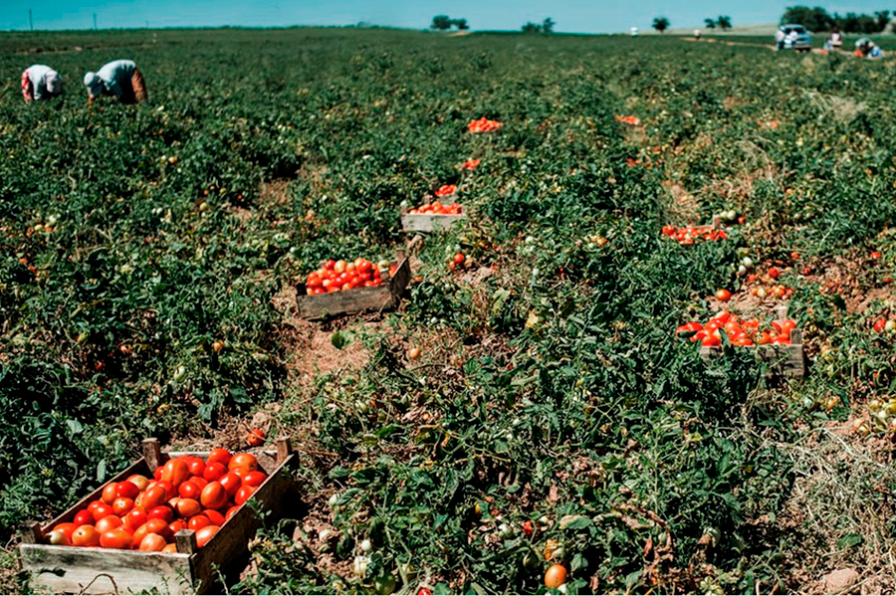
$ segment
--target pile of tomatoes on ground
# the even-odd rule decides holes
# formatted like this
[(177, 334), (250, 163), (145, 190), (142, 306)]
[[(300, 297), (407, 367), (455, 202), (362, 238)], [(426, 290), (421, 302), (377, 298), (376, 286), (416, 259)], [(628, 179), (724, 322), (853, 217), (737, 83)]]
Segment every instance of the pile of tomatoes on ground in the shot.
[(460, 215), (462, 209), (460, 205), (456, 203), (453, 203), (449, 205), (445, 205), (437, 200), (432, 203), (423, 205), (417, 208), (413, 208), (408, 211), (409, 214), (436, 215)]
[(722, 331), (727, 335), (731, 344), (735, 346), (746, 347), (761, 345), (791, 345), (791, 333), (796, 327), (794, 320), (772, 321), (770, 325), (763, 325), (757, 318), (743, 319), (738, 316), (727, 311), (721, 311), (709, 320), (705, 325), (695, 321), (689, 322), (677, 328), (676, 335), (689, 334), (692, 342), (701, 342), (704, 347), (722, 346)]
[(502, 123), (483, 117), (477, 120), (472, 120), (468, 125), (468, 131), (472, 133), (478, 133), (495, 131), (502, 127)]
[(159, 552), (177, 552), (174, 537), (181, 529), (195, 530), (197, 546), (202, 548), (266, 479), (267, 475), (259, 469), (256, 457), (249, 453), (232, 454), (226, 449), (218, 448), (211, 451), (206, 461), (196, 456), (181, 456), (170, 460), (155, 470), (152, 479), (136, 474), (121, 482), (108, 483), (104, 488), (101, 497), (76, 513), (72, 522), (56, 524), (46, 538), (50, 544)]
[(709, 226), (691, 226), (679, 228), (671, 225), (667, 225), (662, 228), (662, 235), (675, 240), (680, 244), (685, 245), (693, 244), (695, 240), (719, 241), (727, 238), (726, 232), (721, 229), (716, 229)]
[(776, 267), (770, 267), (766, 275), (749, 274), (746, 279), (750, 295), (761, 299), (770, 298), (782, 299), (789, 298), (794, 292), (794, 288), (786, 286), (777, 282), (782, 273), (780, 269)]
[[(362, 258), (358, 258), (354, 261), (335, 260), (331, 259), (325, 262), (321, 268), (309, 274), (306, 279), (306, 295), (316, 295), (349, 290), (361, 287), (374, 287), (383, 284), (382, 274), (380, 266)], [(392, 274), (392, 267), (388, 275)]]

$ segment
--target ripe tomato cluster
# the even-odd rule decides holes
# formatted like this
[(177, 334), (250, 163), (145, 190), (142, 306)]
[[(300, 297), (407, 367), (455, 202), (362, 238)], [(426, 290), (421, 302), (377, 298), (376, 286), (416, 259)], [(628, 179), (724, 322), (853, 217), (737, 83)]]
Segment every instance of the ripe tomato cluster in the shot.
[(460, 215), (462, 209), (460, 205), (456, 203), (445, 205), (437, 200), (430, 204), (425, 204), (417, 208), (410, 209), (407, 213), (411, 214), (442, 215)]
[(349, 290), (360, 287), (373, 287), (381, 285), (383, 281), (381, 275), (380, 267), (374, 263), (358, 257), (355, 261), (331, 260), (326, 261), (321, 268), (309, 274), (306, 279), (306, 295), (314, 295)]
[(76, 513), (72, 522), (57, 524), (46, 537), (50, 544), (161, 552), (177, 552), (174, 536), (182, 529), (195, 530), (198, 547), (202, 548), (268, 477), (259, 469), (256, 457), (249, 453), (232, 453), (226, 449), (218, 448), (211, 451), (207, 460), (194, 456), (180, 456), (155, 469), (152, 480), (136, 473), (122, 482), (109, 483), (104, 487), (101, 497)]
[(721, 331), (725, 332), (729, 338), (732, 345), (743, 347), (759, 345), (791, 345), (791, 331), (796, 328), (796, 324), (793, 320), (773, 321), (770, 326), (761, 324), (756, 318), (744, 319), (726, 311), (721, 311), (704, 325), (695, 321), (689, 322), (677, 328), (676, 335), (687, 333), (694, 334), (689, 338), (693, 342), (701, 341), (704, 347), (721, 346)]
[(453, 185), (444, 185), (435, 191), (435, 196), (439, 198), (456, 194), (457, 190), (457, 186), (452, 184)]
[(453, 272), (458, 268), (464, 267), (466, 262), (466, 258), (463, 253), (457, 252), (454, 256), (449, 262), (449, 270)]
[(669, 238), (675, 239), (679, 244), (684, 245), (693, 244), (695, 240), (701, 239), (711, 241), (719, 241), (727, 238), (726, 232), (721, 229), (715, 229), (709, 226), (693, 226), (677, 228), (671, 225), (667, 225), (662, 228), (662, 235)]
[(640, 119), (635, 116), (626, 116), (616, 115), (615, 117), (617, 121), (626, 124), (634, 126), (640, 125)]
[(468, 125), (468, 131), (472, 133), (478, 133), (496, 131), (502, 127), (502, 123), (494, 120), (489, 120), (484, 117), (477, 120), (472, 120)]
[(896, 332), (896, 321), (889, 319), (883, 318), (879, 318), (873, 323), (873, 328), (877, 333), (881, 333), (885, 332), (891, 333)]
[(747, 276), (747, 283), (750, 295), (763, 299), (768, 297), (772, 298), (781, 299), (789, 298), (794, 292), (794, 288), (786, 286), (782, 284), (776, 283), (782, 273), (780, 269), (776, 267), (770, 267), (765, 275), (751, 274)]

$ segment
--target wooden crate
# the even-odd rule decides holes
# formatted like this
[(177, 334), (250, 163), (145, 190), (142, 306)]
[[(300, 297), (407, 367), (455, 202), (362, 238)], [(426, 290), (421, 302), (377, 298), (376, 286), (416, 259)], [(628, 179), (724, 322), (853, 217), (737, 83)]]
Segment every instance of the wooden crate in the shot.
[[(797, 378), (803, 378), (806, 374), (806, 360), (801, 330), (794, 328), (791, 332), (791, 345), (763, 345), (752, 348), (742, 348), (755, 350), (757, 360), (769, 364), (769, 372), (770, 376)], [(706, 362), (722, 353), (722, 347), (711, 347), (701, 346), (700, 355)], [(778, 316), (779, 320), (787, 319), (787, 307), (778, 307)]]
[[(57, 546), (44, 543), (45, 536), (59, 523), (72, 521), (75, 514), (94, 500), (101, 499), (101, 487), (48, 524), (30, 523), (19, 548), (21, 568), (30, 573), (31, 587), (55, 593), (90, 594), (124, 594), (155, 590), (163, 594), (197, 594), (214, 593), (219, 584), (221, 575), (232, 580), (245, 568), (249, 558), (248, 543), (254, 537), (260, 523), (251, 505), (241, 507), (220, 529), (202, 549), (197, 548), (195, 531), (182, 529), (175, 537), (178, 553), (129, 551), (90, 547)], [(268, 474), (268, 478), (252, 495), (247, 505), (256, 504), (274, 519), (293, 512), (301, 503), (291, 472), (297, 461), (297, 455), (293, 453), (288, 438), (277, 441), (277, 450), (249, 450), (257, 457), (260, 469)], [(206, 459), (208, 452), (161, 452), (157, 439), (148, 439), (144, 441), (144, 456), (109, 482), (119, 482), (134, 474), (143, 474), (151, 478), (154, 469), (172, 457), (194, 455)]]
[(403, 231), (410, 232), (433, 232), (446, 230), (457, 223), (467, 218), (465, 212), (457, 215), (421, 214), (409, 214), (407, 208), (401, 207), (400, 216)]
[(355, 314), (368, 311), (382, 311), (395, 308), (400, 301), (400, 297), (410, 282), (410, 263), (400, 251), (394, 264), (396, 268), (395, 273), (379, 286), (342, 291), (311, 296), (306, 294), (306, 287), (304, 283), (298, 283), (296, 287), (296, 298), (299, 317), (311, 320), (317, 320), (349, 314)]

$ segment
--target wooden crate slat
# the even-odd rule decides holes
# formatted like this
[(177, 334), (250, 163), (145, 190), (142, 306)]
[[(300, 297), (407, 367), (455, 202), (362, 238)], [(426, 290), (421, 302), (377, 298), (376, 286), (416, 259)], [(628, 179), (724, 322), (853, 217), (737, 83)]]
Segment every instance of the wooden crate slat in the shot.
[(431, 232), (447, 230), (452, 226), (466, 219), (467, 215), (463, 213), (456, 215), (428, 214), (409, 214), (407, 208), (401, 208), (400, 217), (403, 231), (410, 232)]
[(395, 273), (380, 286), (322, 294), (314, 296), (305, 295), (305, 283), (298, 283), (296, 298), (299, 316), (311, 320), (318, 320), (346, 314), (355, 314), (368, 311), (380, 311), (395, 308), (400, 300), (400, 297), (410, 280), (410, 264), (406, 258), (401, 258), (396, 267)]
[[(256, 489), (246, 506), (240, 508), (202, 549), (193, 550), (182, 545), (195, 542), (195, 536), (178, 536), (179, 549), (194, 552), (156, 553), (27, 543), (20, 545), (20, 558), (23, 570), (30, 572), (33, 585), (54, 593), (121, 594), (152, 590), (170, 594), (212, 593), (218, 587), (219, 571), (227, 576), (237, 574), (244, 568), (239, 565), (248, 561), (248, 544), (260, 524), (251, 503), (270, 513), (270, 519), (278, 519), (284, 512), (303, 506), (291, 474), (299, 458), (291, 450), (288, 440), (280, 439), (275, 450), (251, 450), (258, 460), (260, 469), (268, 474), (268, 478)], [(38, 542), (55, 524), (70, 520), (92, 500), (101, 496), (102, 486), (44, 527), (36, 523), (29, 532)], [(149, 474), (146, 459), (140, 459), (110, 481), (120, 481), (135, 473)], [(207, 459), (208, 452), (166, 452), (158, 457), (160, 463), (182, 455), (194, 455)]]
[(153, 590), (166, 594), (193, 594), (192, 567), (189, 555), (132, 551), (120, 551), (99, 548), (71, 547), (37, 544), (24, 544), (19, 547), (23, 569), (30, 571), (33, 583), (53, 593), (122, 594)]

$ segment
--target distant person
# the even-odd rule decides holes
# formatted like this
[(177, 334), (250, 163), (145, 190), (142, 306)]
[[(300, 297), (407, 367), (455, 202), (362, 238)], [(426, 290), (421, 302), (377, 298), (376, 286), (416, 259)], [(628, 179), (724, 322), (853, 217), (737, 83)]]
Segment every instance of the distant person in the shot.
[(829, 41), (830, 41), (832, 49), (838, 51), (842, 49), (843, 38), (841, 33), (839, 32), (838, 28), (834, 28), (831, 33)]
[(877, 59), (883, 57), (883, 52), (870, 38), (863, 37), (856, 41), (855, 46), (855, 55), (862, 57), (866, 57), (870, 59)]
[(799, 36), (796, 30), (791, 30), (786, 36), (784, 40), (784, 46), (787, 48), (794, 48)]
[(62, 85), (62, 79), (58, 73), (50, 67), (45, 65), (35, 64), (23, 71), (21, 79), (23, 96), (26, 103), (30, 103), (33, 101), (39, 101), (62, 95), (64, 93)]
[(695, 39), (698, 40), (701, 38), (701, 33), (700, 29), (695, 29), (693, 34)]
[(92, 104), (100, 95), (114, 95), (124, 104), (146, 103), (148, 99), (144, 78), (134, 62), (129, 60), (117, 60), (106, 64), (96, 72), (88, 72), (83, 79), (88, 92), (88, 105)]
[(639, 32), (638, 27), (634, 26), (630, 28), (630, 35), (633, 37), (637, 37)]

